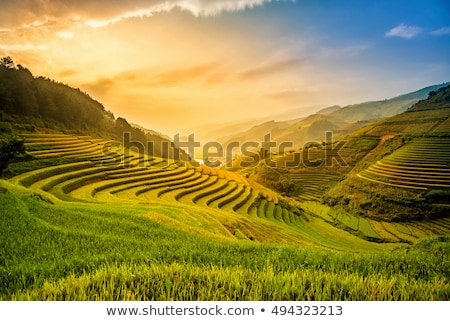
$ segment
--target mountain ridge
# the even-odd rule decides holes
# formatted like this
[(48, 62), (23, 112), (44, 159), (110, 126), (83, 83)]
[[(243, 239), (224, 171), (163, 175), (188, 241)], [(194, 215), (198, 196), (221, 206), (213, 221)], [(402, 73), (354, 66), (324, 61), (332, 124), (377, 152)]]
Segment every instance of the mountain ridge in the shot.
[(270, 133), (273, 140), (280, 142), (288, 141), (293, 143), (294, 149), (299, 149), (305, 144), (312, 141), (323, 141), (324, 137), (326, 131), (333, 131), (335, 136), (344, 135), (352, 131), (362, 127), (371, 122), (403, 112), (422, 99), (426, 98), (429, 92), (444, 87), (446, 83), (428, 86), (413, 92), (401, 95), (382, 101), (364, 102), (359, 104), (349, 105), (344, 107), (334, 106), (327, 107), (305, 117), (281, 121), (270, 120), (253, 126), (246, 130), (229, 135), (218, 137), (216, 140), (225, 145), (235, 142), (251, 141), (260, 142), (266, 134)]
[[(429, 92), (439, 89), (448, 85), (449, 83), (445, 83), (428, 86), (412, 92), (393, 97), (392, 98), (383, 100), (366, 102), (345, 106), (335, 110), (328, 114), (346, 121), (352, 122), (389, 117), (402, 112), (406, 110), (420, 100), (427, 98)], [(324, 112), (322, 110), (317, 113)]]

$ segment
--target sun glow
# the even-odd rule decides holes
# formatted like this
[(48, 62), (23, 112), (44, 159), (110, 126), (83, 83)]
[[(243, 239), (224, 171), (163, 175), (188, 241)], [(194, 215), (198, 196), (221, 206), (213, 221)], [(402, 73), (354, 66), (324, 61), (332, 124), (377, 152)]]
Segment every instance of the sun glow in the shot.
[[(42, 75), (84, 90), (115, 113), (141, 124), (170, 134), (184, 128), (190, 131), (198, 125), (272, 115), (295, 108), (353, 103), (384, 98), (435, 83), (447, 81), (450, 70), (449, 63), (438, 57), (429, 62), (426, 53), (417, 56), (423, 59), (407, 63), (416, 56), (409, 54), (399, 65), (392, 49), (392, 41), (411, 42), (420, 37), (426, 37), (426, 28), (398, 23), (380, 28), (377, 36), (355, 37), (353, 30), (364, 30), (363, 26), (348, 28), (349, 21), (340, 29), (324, 30), (337, 19), (333, 13), (322, 14), (310, 10), (306, 4), (283, 1), (246, 0), (232, 1), (141, 1), (133, 4), (117, 1), (106, 7), (100, 3), (83, 2), (75, 8), (70, 3), (41, 1), (33, 11), (8, 1), (4, 9), (18, 17), (14, 22), (9, 15), (0, 14), (0, 56), (10, 55), (17, 62), (29, 68), (36, 75)], [(429, 40), (440, 41), (448, 35), (448, 25), (440, 24), (428, 33)], [(424, 66), (422, 73), (412, 73), (417, 66)], [(448, 53), (448, 46), (432, 54)]]

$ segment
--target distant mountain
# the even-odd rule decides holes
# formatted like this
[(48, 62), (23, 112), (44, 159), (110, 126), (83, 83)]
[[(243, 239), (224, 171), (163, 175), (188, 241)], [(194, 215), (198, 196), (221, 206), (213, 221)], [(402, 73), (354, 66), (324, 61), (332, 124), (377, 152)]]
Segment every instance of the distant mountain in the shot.
[(318, 112), (320, 114), (324, 114), (332, 116), (348, 122), (353, 122), (365, 120), (378, 119), (395, 115), (404, 111), (420, 100), (427, 98), (429, 92), (439, 89), (448, 85), (450, 83), (446, 83), (442, 84), (436, 85), (426, 87), (414, 92), (398, 96), (393, 98), (380, 101), (367, 102), (346, 106), (339, 109), (335, 106), (323, 109)]
[(247, 130), (252, 127), (263, 123), (267, 121), (267, 119), (261, 118), (253, 118), (251, 119), (246, 119), (223, 124), (210, 124), (203, 126), (198, 127), (195, 136), (196, 138), (206, 142), (215, 139), (229, 135), (229, 133), (239, 133)]
[(315, 141), (323, 139), (326, 131), (337, 131), (343, 126), (347, 123), (339, 119), (328, 115), (315, 114), (298, 121), (297, 121), (291, 126), (285, 130), (281, 134), (276, 137), (279, 141), (289, 141), (298, 142), (298, 144), (303, 144), (311, 141)]
[(332, 106), (325, 108), (324, 108), (318, 111), (317, 114), (328, 115), (341, 109), (341, 107), (337, 105), (333, 106)]
[[(369, 136), (402, 135), (410, 135), (414, 136), (429, 135), (434, 135), (441, 129), (440, 122), (447, 120), (450, 116), (450, 85), (431, 91), (430, 91), (427, 99), (421, 100), (409, 108), (404, 112), (390, 117), (384, 118), (347, 134), (348, 137)], [(447, 128), (442, 126), (443, 133), (447, 133)]]
[(226, 145), (233, 141), (241, 142), (250, 141), (258, 142), (262, 141), (264, 137), (267, 133), (271, 133), (272, 137), (277, 136), (294, 123), (296, 121), (284, 121), (278, 122), (271, 120), (258, 125), (254, 126), (249, 129), (244, 131), (219, 138), (218, 141)]
[(228, 136), (228, 133), (239, 133), (247, 131), (250, 128), (269, 122), (274, 121), (278, 123), (306, 117), (314, 113), (323, 107), (316, 105), (312, 106), (300, 107), (267, 116), (236, 121), (224, 124), (210, 124), (197, 128), (200, 133), (196, 133), (196, 137), (199, 137), (202, 141), (206, 141), (220, 137)]
[(293, 142), (295, 150), (301, 147), (306, 143), (313, 141), (323, 141), (326, 131), (332, 131), (336, 137), (356, 130), (380, 119), (401, 113), (405, 111), (420, 100), (427, 98), (429, 92), (432, 92), (447, 85), (441, 84), (427, 87), (414, 92), (381, 101), (367, 102), (343, 107), (337, 106), (331, 106), (320, 110), (314, 114), (307, 117), (281, 121), (272, 120), (263, 122), (248, 129), (242, 130), (243, 126), (250, 123), (245, 121), (232, 126), (224, 127), (210, 134), (233, 133), (227, 135), (215, 136), (220, 143), (227, 145), (231, 142), (236, 141), (241, 143), (246, 141), (261, 142), (266, 134), (270, 133), (272, 141), (283, 142)]
[(258, 142), (262, 142), (266, 134), (270, 133), (271, 139), (279, 144), (282, 142), (292, 142), (294, 150), (301, 147), (306, 143), (313, 141), (323, 141), (326, 131), (338, 131), (339, 129), (347, 124), (346, 122), (331, 116), (314, 114), (305, 118), (286, 121), (271, 121), (255, 126), (248, 130), (232, 135), (219, 138), (218, 141), (225, 145), (229, 145), (232, 142), (240, 142), (241, 144), (246, 141)]

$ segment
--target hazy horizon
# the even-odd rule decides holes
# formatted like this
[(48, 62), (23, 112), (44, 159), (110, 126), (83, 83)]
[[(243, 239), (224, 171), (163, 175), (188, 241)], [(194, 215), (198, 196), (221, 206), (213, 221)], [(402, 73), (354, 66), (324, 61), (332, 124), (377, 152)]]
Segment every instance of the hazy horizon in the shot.
[(266, 1), (262, 0), (166, 1), (153, 0), (123, 1), (65, 1), (31, 0), (26, 2), (4, 1), (0, 15), (0, 56), (11, 56), (15, 62), (29, 68), (35, 76), (42, 75), (84, 90), (116, 115), (143, 126), (170, 135), (178, 133), (186, 135), (208, 124), (228, 123), (251, 118), (262, 118), (304, 108), (305, 114), (311, 106), (345, 105), (390, 98), (431, 85), (450, 81), (450, 4), (446, 1)]

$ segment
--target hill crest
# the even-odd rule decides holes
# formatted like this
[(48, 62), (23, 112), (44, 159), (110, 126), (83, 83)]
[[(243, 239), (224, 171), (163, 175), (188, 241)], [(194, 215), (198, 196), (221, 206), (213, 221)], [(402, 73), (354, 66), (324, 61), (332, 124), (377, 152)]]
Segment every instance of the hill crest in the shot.
[(448, 83), (439, 84), (426, 87), (413, 92), (401, 95), (388, 99), (377, 101), (365, 102), (339, 108), (331, 107), (331, 113), (329, 108), (320, 110), (318, 113), (325, 113), (334, 117), (339, 118), (348, 122), (352, 122), (389, 117), (403, 112), (420, 100), (427, 98), (429, 92), (437, 90), (450, 84)]

